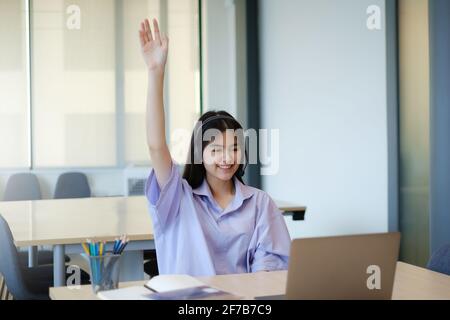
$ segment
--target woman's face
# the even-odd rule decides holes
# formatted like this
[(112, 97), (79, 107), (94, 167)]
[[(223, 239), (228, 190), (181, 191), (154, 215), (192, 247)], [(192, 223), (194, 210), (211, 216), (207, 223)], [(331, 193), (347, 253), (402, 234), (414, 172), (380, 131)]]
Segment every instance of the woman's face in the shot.
[(206, 170), (207, 174), (221, 180), (226, 181), (231, 180), (239, 168), (241, 156), (241, 149), (238, 143), (238, 140), (233, 130), (228, 130), (217, 135), (216, 135), (214, 140), (206, 146), (203, 152), (203, 163)]

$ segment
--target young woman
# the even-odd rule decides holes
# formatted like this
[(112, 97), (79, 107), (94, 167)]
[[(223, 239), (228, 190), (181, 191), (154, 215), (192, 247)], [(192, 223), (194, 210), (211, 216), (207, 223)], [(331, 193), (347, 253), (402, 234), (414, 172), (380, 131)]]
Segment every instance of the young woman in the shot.
[[(146, 185), (146, 193), (153, 222), (159, 270), (160, 274), (173, 274), (208, 275), (278, 270), (287, 269), (290, 239), (283, 216), (269, 196), (263, 191), (247, 186), (242, 182), (243, 166), (241, 160), (243, 152), (232, 130), (242, 129), (241, 125), (227, 112), (208, 112), (200, 118), (192, 136), (189, 159), (182, 177), (173, 162), (166, 143), (163, 98), (163, 88), (165, 68), (168, 52), (168, 38), (160, 33), (157, 21), (153, 19), (153, 33), (148, 19), (141, 24), (140, 37), (143, 56), (148, 69), (147, 140), (153, 167)], [(196, 153), (194, 145), (199, 133), (202, 137), (209, 129), (220, 133), (205, 143), (201, 137), (200, 154)], [(201, 164), (194, 160), (200, 156)]]

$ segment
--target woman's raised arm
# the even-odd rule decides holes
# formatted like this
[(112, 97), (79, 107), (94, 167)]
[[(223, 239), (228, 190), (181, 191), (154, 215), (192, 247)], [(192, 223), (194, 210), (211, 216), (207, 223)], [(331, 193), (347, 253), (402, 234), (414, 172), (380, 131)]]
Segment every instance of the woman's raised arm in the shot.
[(141, 23), (140, 35), (140, 39), (143, 57), (147, 66), (148, 76), (148, 89), (146, 115), (147, 137), (147, 142), (153, 166), (159, 186), (164, 186), (170, 177), (172, 162), (171, 156), (166, 142), (164, 109), (163, 100), (163, 92), (165, 68), (168, 54), (168, 39), (166, 35), (161, 35), (157, 20), (153, 19), (153, 34), (148, 19)]

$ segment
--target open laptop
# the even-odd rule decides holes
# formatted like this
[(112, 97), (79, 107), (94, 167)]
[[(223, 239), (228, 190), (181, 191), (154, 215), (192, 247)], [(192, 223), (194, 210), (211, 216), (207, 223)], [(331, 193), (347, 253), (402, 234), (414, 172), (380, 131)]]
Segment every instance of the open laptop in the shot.
[(381, 299), (391, 299), (400, 242), (400, 233), (386, 233), (382, 234), (374, 234), (330, 237), (303, 239), (297, 239), (292, 241), (286, 289), (286, 295), (258, 297), (256, 299), (268, 300), (279, 299), (360, 299), (364, 300)]

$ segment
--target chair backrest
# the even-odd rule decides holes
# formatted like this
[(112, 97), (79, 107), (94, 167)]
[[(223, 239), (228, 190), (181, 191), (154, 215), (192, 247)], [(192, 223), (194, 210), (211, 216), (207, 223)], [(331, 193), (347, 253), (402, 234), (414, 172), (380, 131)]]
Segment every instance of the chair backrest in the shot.
[(41, 193), (39, 182), (37, 178), (34, 174), (30, 173), (19, 173), (11, 176), (8, 180), (5, 191), (4, 197), (3, 201), (11, 201), (34, 200), (39, 200), (42, 198)]
[(18, 255), (17, 249), (14, 243), (12, 234), (8, 224), (0, 213), (0, 272), (4, 277), (9, 292), (11, 292), (15, 299), (27, 299), (29, 292), (23, 277)]
[(54, 198), (56, 199), (79, 198), (86, 198), (91, 196), (91, 192), (87, 178), (85, 174), (77, 172), (69, 172), (60, 175), (58, 179), (55, 191)]
[(427, 268), (433, 271), (439, 272), (448, 275), (450, 275), (450, 244), (446, 244), (433, 253), (428, 263)]

